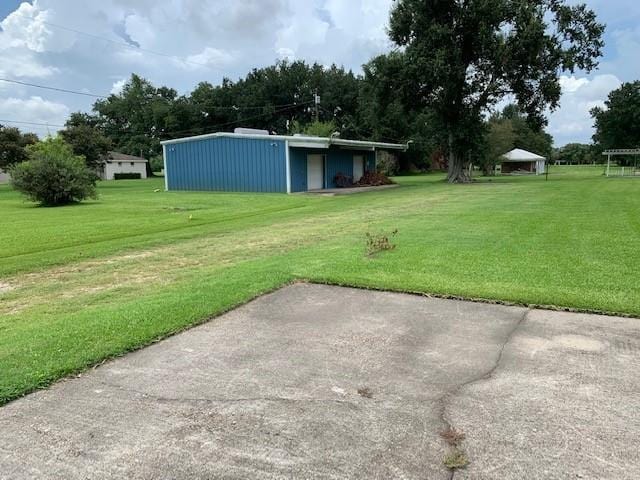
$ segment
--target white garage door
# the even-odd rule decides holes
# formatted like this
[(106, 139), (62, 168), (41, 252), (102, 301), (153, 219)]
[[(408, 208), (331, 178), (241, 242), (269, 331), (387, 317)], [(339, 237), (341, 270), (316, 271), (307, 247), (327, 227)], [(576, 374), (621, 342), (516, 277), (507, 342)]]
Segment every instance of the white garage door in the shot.
[(311, 190), (324, 189), (324, 155), (313, 154), (307, 156), (307, 189)]

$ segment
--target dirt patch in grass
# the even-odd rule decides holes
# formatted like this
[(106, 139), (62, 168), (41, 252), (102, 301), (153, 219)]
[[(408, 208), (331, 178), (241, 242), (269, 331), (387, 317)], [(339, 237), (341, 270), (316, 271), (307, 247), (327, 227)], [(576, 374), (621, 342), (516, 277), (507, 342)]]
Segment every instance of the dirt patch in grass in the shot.
[(0, 295), (7, 293), (14, 289), (15, 287), (7, 283), (3, 282), (0, 281)]

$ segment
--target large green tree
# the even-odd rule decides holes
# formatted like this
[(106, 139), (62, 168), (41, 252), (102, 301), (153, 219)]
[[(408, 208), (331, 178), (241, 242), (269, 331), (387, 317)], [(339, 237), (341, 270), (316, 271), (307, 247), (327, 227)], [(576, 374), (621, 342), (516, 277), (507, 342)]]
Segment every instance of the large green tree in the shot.
[(393, 143), (411, 141), (411, 148), (401, 156), (401, 169), (408, 170), (415, 168), (424, 169), (429, 167), (431, 157), (439, 157), (441, 153), (441, 138), (438, 120), (429, 108), (415, 109), (412, 102), (418, 94), (418, 86), (411, 79), (407, 72), (406, 57), (400, 52), (393, 52), (375, 57), (363, 66), (364, 76), (361, 82), (358, 105), (359, 133), (361, 137), (374, 140)]
[(595, 108), (590, 112), (595, 122), (596, 133), (593, 138), (597, 145), (602, 149), (640, 148), (640, 81), (626, 83), (610, 93), (605, 103), (605, 108)]
[(65, 129), (61, 130), (59, 133), (66, 143), (71, 146), (73, 153), (84, 157), (86, 165), (94, 170), (103, 162), (112, 146), (112, 142), (101, 131), (97, 124), (97, 120), (83, 113), (76, 112), (67, 120)]
[(493, 117), (488, 121), (486, 143), (486, 153), (480, 165), (485, 175), (490, 175), (494, 174), (496, 165), (500, 163), (500, 157), (514, 148), (516, 139), (516, 134), (512, 121)]
[(416, 95), (411, 100), (411, 108), (431, 110), (436, 117), (447, 148), (449, 160), (448, 178), (450, 182), (465, 182), (469, 180), (465, 167), (472, 157), (471, 152), (479, 137), (483, 135), (483, 117), (493, 105), (507, 94), (512, 94), (531, 125), (544, 125), (545, 110), (557, 108), (561, 93), (559, 73), (579, 69), (590, 71), (596, 67), (603, 46), (602, 35), (605, 27), (598, 23), (595, 14), (584, 5), (571, 5), (562, 0), (398, 0), (392, 8), (389, 31), (391, 39), (402, 49), (404, 58), (402, 73), (416, 85)]
[(517, 105), (510, 104), (506, 106), (502, 111), (491, 115), (487, 123), (486, 152), (480, 163), (485, 173), (489, 174), (493, 171), (496, 164), (500, 163), (500, 157), (504, 154), (515, 148), (526, 150), (550, 159), (553, 151), (553, 138), (540, 127), (536, 125), (532, 126), (525, 116), (521, 113)]
[[(357, 135), (359, 125), (356, 119), (360, 79), (351, 72), (334, 65), (327, 67), (317, 64), (309, 65), (303, 61), (287, 62), (283, 61), (271, 66), (253, 70), (244, 77), (236, 81), (224, 79), (221, 85), (215, 86), (208, 82), (201, 82), (188, 98), (194, 115), (192, 126), (195, 132), (229, 131), (239, 126), (263, 129), (283, 134), (290, 132), (295, 121), (296, 128), (303, 128), (317, 119), (323, 122), (333, 121), (343, 134), (349, 136)], [(321, 95), (321, 104), (316, 112), (313, 102), (315, 92)]]
[(0, 125), (0, 169), (5, 170), (14, 165), (28, 159), (28, 155), (26, 147), (37, 142), (38, 138), (35, 134), (29, 133), (23, 133), (17, 128)]
[(96, 102), (93, 108), (97, 115), (96, 123), (106, 137), (112, 141), (114, 149), (123, 153), (149, 158), (161, 152), (160, 141), (167, 136), (166, 132), (183, 130), (188, 127), (189, 121), (182, 122), (183, 117), (177, 113), (181, 104), (176, 90), (165, 87), (157, 87), (147, 80), (137, 75), (133, 75), (119, 94), (111, 95), (107, 98)]

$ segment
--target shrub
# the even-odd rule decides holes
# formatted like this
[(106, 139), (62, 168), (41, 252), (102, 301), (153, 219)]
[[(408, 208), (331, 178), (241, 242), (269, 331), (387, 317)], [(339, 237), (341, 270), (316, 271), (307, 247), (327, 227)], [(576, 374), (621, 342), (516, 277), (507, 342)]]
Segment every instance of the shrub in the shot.
[(389, 185), (395, 183), (385, 175), (381, 173), (367, 171), (355, 185), (360, 186), (374, 186)]
[(46, 206), (57, 206), (81, 201), (87, 198), (96, 198), (96, 192), (95, 188), (96, 174), (86, 167), (83, 157), (74, 155), (69, 145), (59, 138), (51, 138), (29, 147), (29, 160), (15, 166), (11, 169), (11, 182), (15, 189), (26, 195), (32, 200)]
[(376, 166), (377, 170), (385, 175), (390, 176), (396, 175), (399, 171), (400, 167), (400, 163), (397, 155), (388, 151), (380, 150), (377, 157)]
[(151, 169), (152, 172), (161, 172), (164, 168), (164, 160), (162, 155), (158, 155), (153, 157), (149, 160), (149, 165)]
[(140, 179), (142, 178), (140, 173), (135, 173), (131, 172), (129, 173), (114, 173), (114, 178), (115, 180), (126, 179)]

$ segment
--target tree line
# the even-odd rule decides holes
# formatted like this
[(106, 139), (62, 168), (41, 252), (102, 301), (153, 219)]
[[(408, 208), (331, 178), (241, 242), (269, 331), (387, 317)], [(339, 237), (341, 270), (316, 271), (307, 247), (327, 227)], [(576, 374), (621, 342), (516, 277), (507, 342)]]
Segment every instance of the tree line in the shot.
[[(336, 65), (327, 67), (302, 61), (284, 62), (252, 71), (237, 81), (225, 78), (218, 86), (204, 80), (187, 94), (180, 94), (173, 88), (155, 85), (134, 73), (120, 92), (95, 102), (90, 113), (73, 113), (60, 133), (78, 155), (83, 155), (88, 165), (97, 165), (108, 148), (154, 160), (161, 153), (160, 141), (218, 131), (230, 131), (239, 126), (264, 129), (277, 134), (339, 132), (343, 138), (412, 143), (403, 160), (403, 167), (427, 168), (432, 161), (447, 166), (449, 182), (468, 182), (468, 164), (478, 165), (489, 173), (501, 154), (517, 146), (548, 157), (552, 150), (552, 139), (544, 130), (548, 108), (557, 108), (561, 93), (559, 73), (594, 70), (603, 47), (602, 36), (604, 29), (590, 9), (561, 0), (397, 0), (390, 13), (389, 35), (396, 48), (368, 61), (359, 75)], [(598, 128), (608, 128), (604, 112), (594, 112)], [(499, 112), (495, 108), (506, 96), (514, 102)], [(314, 101), (316, 93), (322, 98), (318, 107)]]

